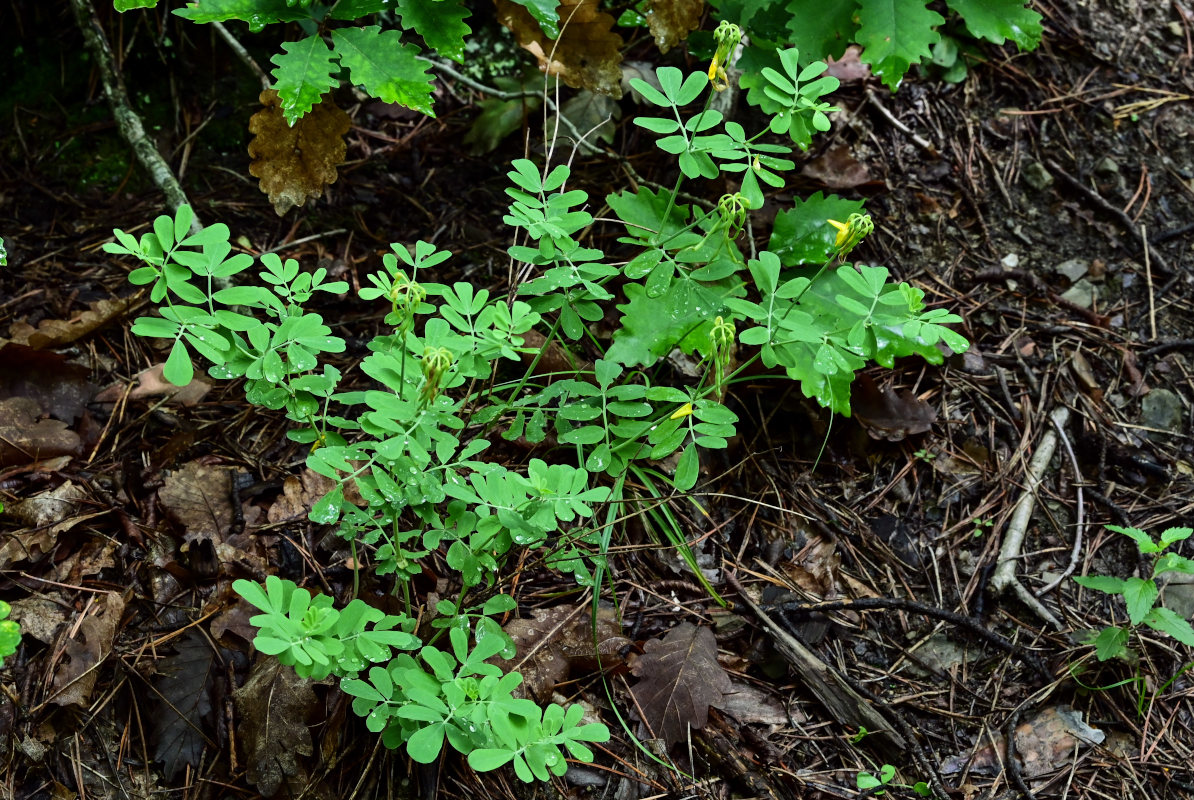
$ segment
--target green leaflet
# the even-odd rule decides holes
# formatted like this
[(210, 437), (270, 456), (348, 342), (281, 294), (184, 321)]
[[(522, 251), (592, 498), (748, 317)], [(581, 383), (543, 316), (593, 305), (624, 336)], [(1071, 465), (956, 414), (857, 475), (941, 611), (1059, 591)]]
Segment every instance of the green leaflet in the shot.
[(339, 70), (333, 60), (333, 54), (320, 35), (313, 35), (299, 41), (282, 43), (283, 52), (274, 55), (271, 59), (277, 66), (272, 72), (276, 82), (274, 87), (281, 98), (283, 113), (288, 124), (292, 125), (319, 103), (322, 95), (340, 84), (331, 74)]
[(941, 15), (928, 9), (925, 0), (860, 0), (859, 7), (860, 26), (856, 36), (857, 42), (864, 47), (862, 58), (890, 89), (895, 90), (910, 66), (930, 56), (930, 47), (941, 38), (935, 28), (946, 21)]
[(947, 0), (948, 7), (963, 18), (970, 33), (975, 36), (1002, 45), (1006, 39), (1010, 39), (1022, 50), (1032, 50), (1039, 44), (1043, 30), (1040, 14), (1031, 8), (1031, 4), (1020, 0)]
[(414, 31), (423, 37), (429, 47), (452, 60), (463, 63), (464, 39), (472, 31), (463, 20), (470, 15), (469, 11), (453, 0), (440, 0), (434, 3), (423, 0), (398, 0), (398, 11), (403, 27)]
[(432, 78), (427, 71), (427, 63), (418, 60), (416, 47), (402, 43), (399, 31), (382, 31), (378, 25), (361, 28), (348, 28), (332, 30), (332, 40), (342, 65), (349, 70), (351, 80), (382, 101), (400, 104), (434, 117), (431, 101)]
[(545, 35), (552, 39), (558, 38), (559, 32), (559, 23), (557, 11), (559, 0), (512, 0), (512, 2), (524, 7), (536, 21)]
[(155, 8), (159, 0), (114, 0), (114, 7), (116, 11), (121, 12), (139, 8)]

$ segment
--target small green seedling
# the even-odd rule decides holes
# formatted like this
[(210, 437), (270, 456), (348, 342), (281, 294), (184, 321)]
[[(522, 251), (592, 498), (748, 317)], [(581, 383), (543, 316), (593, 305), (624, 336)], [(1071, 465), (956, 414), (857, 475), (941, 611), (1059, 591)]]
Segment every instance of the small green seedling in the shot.
[(914, 457), (927, 463), (933, 461), (937, 456), (937, 454), (922, 448), (917, 450), (913, 454)]
[(2, 666), (4, 659), (15, 653), (20, 643), (20, 628), (17, 622), (7, 619), (12, 607), (6, 602), (0, 600), (0, 666)]
[(974, 529), (972, 533), (972, 538), (980, 538), (992, 528), (994, 520), (990, 519), (976, 518), (973, 521)]
[(1194, 529), (1174, 527), (1164, 531), (1156, 542), (1140, 529), (1108, 525), (1107, 529), (1130, 537), (1136, 542), (1142, 554), (1163, 553), (1155, 562), (1151, 578), (1146, 579), (1135, 577), (1124, 579), (1107, 576), (1084, 576), (1073, 579), (1081, 586), (1098, 591), (1123, 597), (1128, 611), (1130, 625), (1105, 627), (1093, 640), (1099, 662), (1127, 655), (1130, 651), (1128, 642), (1132, 631), (1142, 624), (1170, 636), (1187, 645), (1194, 646), (1194, 629), (1189, 622), (1170, 609), (1157, 604), (1160, 593), (1155, 578), (1166, 573), (1194, 574), (1194, 560), (1164, 551), (1174, 544), (1190, 537)]
[(927, 797), (931, 795), (931, 790), (927, 783), (921, 781), (911, 785), (892, 782), (896, 774), (896, 768), (890, 764), (885, 764), (880, 768), (878, 776), (868, 772), (859, 772), (856, 779), (856, 787), (862, 791), (871, 791), (875, 796), (880, 796), (886, 793), (881, 787), (903, 788), (910, 789), (918, 795)]

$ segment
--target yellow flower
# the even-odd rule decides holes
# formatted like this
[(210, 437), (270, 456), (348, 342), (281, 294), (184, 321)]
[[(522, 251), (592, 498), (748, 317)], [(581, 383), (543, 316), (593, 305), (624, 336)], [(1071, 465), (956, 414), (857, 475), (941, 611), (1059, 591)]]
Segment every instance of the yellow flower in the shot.
[(835, 240), (834, 248), (840, 248), (849, 240), (849, 224), (830, 219), (826, 221), (838, 230)]
[(670, 415), (669, 420), (676, 420), (693, 414), (693, 407), (691, 403), (686, 403), (683, 405)]

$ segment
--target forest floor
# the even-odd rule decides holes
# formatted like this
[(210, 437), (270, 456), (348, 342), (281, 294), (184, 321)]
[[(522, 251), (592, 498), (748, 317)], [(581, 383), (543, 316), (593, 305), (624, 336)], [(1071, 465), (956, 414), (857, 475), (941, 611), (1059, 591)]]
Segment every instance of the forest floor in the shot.
[[(453, 757), (423, 769), (380, 746), (331, 685), (272, 684), (294, 708), (271, 752), (252, 728), (248, 611), (230, 588), (233, 578), (279, 574), (343, 596), (353, 585), (344, 544), (304, 518), (315, 488), (302, 482), (304, 447), (286, 440), (284, 420), (246, 405), (239, 386), (217, 382), (192, 398), (168, 395), (145, 371), (165, 356), (127, 330), (143, 303), (125, 281), (130, 264), (101, 252), (114, 227), (140, 231), (164, 203), (130, 163), (67, 11), (15, 6), (0, 41), (29, 60), (0, 74), (14, 126), (0, 137), (0, 230), (10, 253), (0, 286), (0, 597), (12, 603), (25, 640), (0, 674), (0, 798), (287, 797), (857, 797), (856, 775), (895, 765), (899, 784), (925, 783), (953, 798), (1194, 798), (1194, 651), (1145, 628), (1131, 639), (1138, 659), (1097, 662), (1087, 636), (1126, 619), (1121, 601), (1077, 586), (1071, 575), (1145, 575), (1150, 562), (1104, 524), (1133, 525), (1154, 534), (1194, 519), (1194, 44), (1183, 3), (1045, 1), (1046, 39), (1034, 54), (996, 51), (960, 85), (913, 74), (894, 96), (870, 78), (844, 81), (832, 130), (800, 157), (799, 175), (753, 219), (752, 235), (765, 246), (774, 209), (818, 189), (864, 200), (877, 228), (853, 257), (888, 267), (961, 315), (972, 349), (936, 368), (911, 359), (865, 373), (854, 419), (835, 418), (779, 384), (744, 384), (730, 396), (744, 422), (737, 443), (703, 465), (700, 504), (672, 503), (724, 608), (644, 529), (631, 527), (610, 564), (621, 620), (606, 620), (629, 661), (682, 622), (712, 628), (734, 692), (665, 757), (692, 779), (643, 754), (608, 710), (612, 702), (640, 737), (624, 665), (610, 674), (609, 691), (580, 665), (564, 691), (603, 712), (615, 735), (591, 767), (575, 767), (553, 785), (528, 788), (503, 771), (478, 776)], [(323, 199), (280, 220), (247, 173), (243, 128), (257, 93), (239, 65), (200, 33), (192, 65), (153, 52), (151, 34), (107, 27), (151, 55), (126, 73), (135, 101), (163, 105), (159, 143), (205, 219), (225, 222), (248, 252), (278, 251), (360, 286), (392, 242), (431, 241), (454, 252), (460, 274), (501, 292), (506, 273), (505, 172), (522, 147), (513, 140), (491, 155), (467, 157), (458, 144), (475, 114), (464, 85), (443, 91), (436, 120), (369, 104), (355, 107), (346, 165)], [(343, 366), (360, 357), (382, 319), (346, 298), (325, 311), (350, 344)], [(575, 158), (572, 172), (595, 199), (631, 184), (623, 165), (601, 155)], [(862, 705), (843, 713), (799, 675), (801, 652), (834, 670)], [(581, 603), (557, 577), (528, 572), (517, 586), (523, 611)], [(638, 175), (668, 184), (672, 178), (625, 119), (610, 146), (630, 156)], [(1164, 587), (1163, 603), (1186, 618), (1194, 614), (1194, 582), (1181, 575)], [(35, 429), (40, 460), (6, 442)], [(451, 587), (430, 575), (416, 586), (422, 597)], [(1002, 556), (1016, 559), (1011, 582), (995, 569)], [(215, 77), (189, 95), (201, 69)]]

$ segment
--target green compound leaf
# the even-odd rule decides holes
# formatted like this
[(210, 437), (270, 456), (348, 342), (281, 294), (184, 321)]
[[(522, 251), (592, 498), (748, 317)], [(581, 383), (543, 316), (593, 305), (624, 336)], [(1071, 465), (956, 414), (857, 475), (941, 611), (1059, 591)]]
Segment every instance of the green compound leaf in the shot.
[(930, 48), (941, 37), (935, 29), (945, 21), (941, 15), (928, 9), (925, 0), (860, 0), (859, 11), (860, 27), (855, 38), (864, 49), (862, 58), (891, 90), (895, 90), (910, 66), (931, 55)]
[(1039, 44), (1043, 30), (1040, 14), (1031, 8), (1031, 3), (1026, 3), (1022, 0), (947, 0), (948, 7), (962, 17), (968, 30), (977, 38), (985, 39), (1000, 46), (1009, 38), (1022, 50), (1032, 50)]
[(550, 39), (556, 39), (559, 34), (559, 23), (557, 11), (559, 0), (510, 0), (516, 4), (526, 8), (539, 25), (543, 33)]
[(791, 0), (787, 6), (789, 17), (787, 24), (788, 44), (801, 52), (801, 65), (829, 57), (840, 58), (849, 44), (853, 41), (857, 25), (854, 21), (855, 4), (847, 2), (837, 2), (825, 3), (820, 0)]
[(432, 78), (427, 72), (427, 62), (418, 61), (418, 48), (401, 43), (401, 33), (393, 30), (381, 31), (379, 26), (337, 29), (332, 32), (333, 43), (343, 65), (350, 70), (351, 80), (382, 101), (400, 104), (434, 117), (431, 101)]
[(828, 260), (833, 251), (837, 230), (828, 224), (828, 220), (846, 221), (852, 213), (862, 213), (863, 201), (848, 200), (834, 195), (825, 196), (819, 191), (803, 200), (798, 198), (794, 200), (793, 207), (776, 215), (772, 234), (767, 249), (778, 255), (783, 266), (797, 266), (805, 264), (821, 264)]
[(426, 41), (427, 45), (442, 55), (463, 64), (464, 40), (472, 31), (463, 21), (471, 13), (457, 2), (446, 0), (431, 2), (424, 0), (399, 0), (397, 12), (400, 16), (403, 27), (415, 31)]
[(174, 14), (197, 23), (205, 23), (235, 19), (249, 22), (252, 32), (259, 32), (267, 23), (296, 21), (312, 17), (306, 8), (293, 7), (285, 0), (201, 0), (181, 9), (174, 9)]
[(321, 95), (338, 86), (339, 81), (330, 76), (338, 69), (333, 60), (333, 52), (318, 34), (296, 42), (282, 42), (283, 52), (275, 54), (271, 59), (278, 67), (272, 71), (276, 81), (274, 86), (282, 102), (282, 110), (287, 123), (292, 126), (320, 102)]

